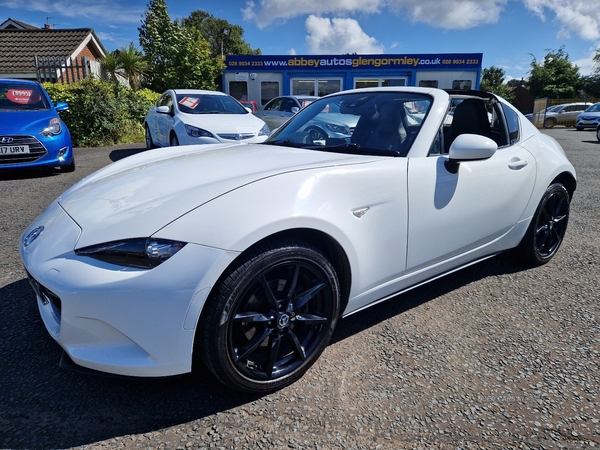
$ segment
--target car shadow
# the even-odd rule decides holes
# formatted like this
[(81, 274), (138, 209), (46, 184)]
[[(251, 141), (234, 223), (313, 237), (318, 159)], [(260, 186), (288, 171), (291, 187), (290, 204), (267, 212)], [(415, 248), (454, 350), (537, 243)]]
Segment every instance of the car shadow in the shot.
[[(3, 387), (0, 391), (0, 447), (17, 449), (48, 448), (67, 448), (85, 445), (118, 437), (144, 434), (198, 420), (250, 403), (260, 397), (231, 391), (224, 387), (204, 370), (197, 373), (158, 379), (116, 378), (102, 377), (68, 371), (57, 367), (62, 351), (48, 334), (40, 318), (33, 292), (25, 278), (0, 289), (3, 308), (3, 324), (0, 328), (0, 383)], [(462, 286), (486, 277), (524, 270), (506, 256), (501, 255), (408, 292), (340, 321), (332, 341), (339, 342), (395, 316), (426, 303)]]
[(147, 150), (145, 144), (131, 144), (124, 148), (119, 148), (114, 150), (109, 153), (109, 157), (112, 162), (116, 162), (117, 161), (125, 158), (129, 156), (143, 152)]
[(20, 169), (12, 170), (4, 172), (0, 172), (0, 180), (14, 180), (35, 179), (46, 178), (61, 175), (62, 173), (60, 169), (45, 168), (41, 169)]

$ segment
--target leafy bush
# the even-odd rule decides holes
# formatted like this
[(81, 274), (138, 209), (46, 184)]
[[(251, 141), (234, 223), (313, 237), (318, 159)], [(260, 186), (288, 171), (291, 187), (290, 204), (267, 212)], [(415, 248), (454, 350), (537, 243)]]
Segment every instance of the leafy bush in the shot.
[(160, 95), (146, 89), (134, 91), (117, 84), (92, 78), (87, 78), (71, 85), (66, 85), (45, 83), (44, 86), (53, 102), (63, 101), (69, 103), (69, 110), (60, 113), (71, 133), (74, 146), (102, 146), (120, 143), (143, 141), (143, 121), (148, 110)]

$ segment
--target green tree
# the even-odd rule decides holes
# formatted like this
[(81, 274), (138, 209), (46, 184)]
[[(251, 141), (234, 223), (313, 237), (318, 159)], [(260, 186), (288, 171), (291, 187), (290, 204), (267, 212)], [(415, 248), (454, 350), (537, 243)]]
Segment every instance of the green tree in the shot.
[(143, 78), (146, 74), (148, 69), (148, 65), (145, 60), (144, 55), (135, 47), (133, 42), (130, 42), (129, 46), (118, 51), (117, 60), (119, 67), (122, 71), (123, 75), (127, 78), (132, 89), (136, 89), (140, 87)]
[(201, 10), (194, 10), (188, 18), (182, 18), (182, 25), (188, 29), (194, 29), (198, 31), (203, 39), (209, 43), (211, 57), (218, 57), (222, 55), (257, 55), (261, 54), (260, 48), (254, 49), (244, 40), (244, 31), (241, 26), (232, 24), (226, 20), (217, 18), (208, 12)]
[(115, 50), (107, 54), (101, 61), (102, 68), (106, 74), (109, 81), (118, 82), (118, 77), (122, 77), (128, 80), (130, 87), (135, 90), (140, 87), (142, 80), (146, 74), (148, 67), (143, 54), (131, 42), (128, 47), (124, 47), (119, 50)]
[(484, 68), (482, 72), (482, 79), (480, 85), (481, 90), (493, 93), (502, 97), (511, 102), (514, 96), (508, 86), (504, 83), (505, 75), (505, 71), (501, 68), (492, 66), (488, 69)]
[(538, 62), (534, 56), (531, 65), (530, 76), (529, 81), (530, 93), (535, 97), (566, 98), (574, 98), (578, 95), (581, 83), (581, 78), (579, 74), (579, 68), (570, 61), (563, 45), (560, 49), (554, 50), (547, 50), (548, 54), (544, 58), (543, 62)]
[(151, 0), (147, 6), (142, 24), (138, 29), (139, 33), (140, 45), (143, 49), (148, 66), (148, 86), (159, 93), (170, 88), (216, 89), (216, 81), (222, 70), (223, 66), (221, 59), (211, 57), (209, 44), (197, 30), (192, 30), (182, 26), (178, 21), (170, 21), (165, 0)]

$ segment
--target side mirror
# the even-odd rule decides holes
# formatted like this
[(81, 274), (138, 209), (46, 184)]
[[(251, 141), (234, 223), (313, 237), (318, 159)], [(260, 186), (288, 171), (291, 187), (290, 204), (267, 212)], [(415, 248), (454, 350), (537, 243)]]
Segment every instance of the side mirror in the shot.
[(291, 112), (294, 114), (295, 114), (301, 109), (295, 106), (291, 108)]
[(484, 136), (472, 134), (463, 134), (456, 137), (449, 150), (449, 158), (445, 164), (447, 170), (452, 173), (457, 173), (460, 162), (483, 160), (488, 159), (493, 156), (498, 148), (497, 143), (491, 139)]
[(64, 111), (69, 109), (69, 107), (68, 103), (64, 102), (57, 102), (55, 106), (55, 109), (58, 111)]
[(167, 106), (159, 106), (156, 108), (156, 112), (160, 114), (169, 114), (170, 112), (170, 108)]

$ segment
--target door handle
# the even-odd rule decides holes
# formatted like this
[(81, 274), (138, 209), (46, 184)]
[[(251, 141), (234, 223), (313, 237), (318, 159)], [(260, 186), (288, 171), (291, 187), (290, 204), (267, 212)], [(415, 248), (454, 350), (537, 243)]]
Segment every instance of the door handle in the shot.
[(518, 170), (523, 168), (528, 165), (528, 161), (526, 160), (519, 160), (521, 159), (515, 161), (511, 161), (508, 165), (509, 168), (513, 170)]

